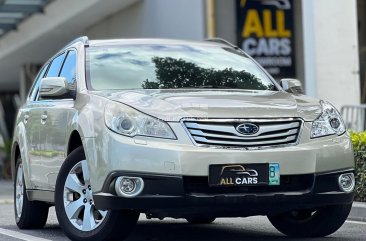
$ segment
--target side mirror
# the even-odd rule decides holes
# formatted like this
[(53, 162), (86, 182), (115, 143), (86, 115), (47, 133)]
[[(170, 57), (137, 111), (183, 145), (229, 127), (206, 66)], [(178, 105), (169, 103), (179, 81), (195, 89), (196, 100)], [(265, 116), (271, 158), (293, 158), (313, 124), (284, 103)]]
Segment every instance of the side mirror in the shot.
[(67, 87), (67, 82), (65, 77), (46, 77), (41, 80), (40, 89), (40, 97), (45, 98), (57, 98), (57, 97), (61, 98), (67, 95), (69, 91)]
[(302, 94), (304, 93), (301, 82), (299, 80), (295, 79), (281, 79), (280, 83), (283, 89), (287, 92), (295, 94)]

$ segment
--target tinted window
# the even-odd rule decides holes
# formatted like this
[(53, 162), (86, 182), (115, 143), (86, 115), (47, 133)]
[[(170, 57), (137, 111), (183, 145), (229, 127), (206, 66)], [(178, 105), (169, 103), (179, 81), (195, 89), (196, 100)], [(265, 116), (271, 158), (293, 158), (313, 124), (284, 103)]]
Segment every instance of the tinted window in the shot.
[(194, 88), (237, 89), (268, 90), (276, 90), (274, 83), (268, 77), (253, 61), (240, 51), (230, 48), (189, 44), (141, 44), (137, 45), (109, 46), (91, 47), (87, 48), (88, 87), (95, 90), (112, 89), (161, 89)]
[(41, 80), (44, 76), (46, 72), (49, 65), (47, 64), (41, 69), (36, 78), (33, 85), (29, 95), (29, 99), (32, 101), (35, 100), (36, 97), (38, 92)]
[(76, 52), (74, 51), (69, 51), (67, 55), (66, 59), (63, 65), (61, 72), (59, 76), (64, 77), (65, 77), (68, 83), (70, 89), (75, 89), (76, 71)]
[(65, 56), (65, 53), (64, 53), (60, 55), (53, 60), (49, 69), (47, 73), (47, 77), (57, 77), (58, 75), (62, 64)]

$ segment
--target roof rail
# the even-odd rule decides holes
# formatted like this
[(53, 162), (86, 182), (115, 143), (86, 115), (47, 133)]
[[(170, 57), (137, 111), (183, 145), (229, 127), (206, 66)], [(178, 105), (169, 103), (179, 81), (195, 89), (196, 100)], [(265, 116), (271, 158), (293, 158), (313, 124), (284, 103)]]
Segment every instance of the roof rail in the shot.
[(85, 45), (89, 45), (89, 38), (86, 36), (82, 36), (78, 38), (74, 41), (80, 41)]
[(240, 48), (235, 45), (224, 39), (220, 38), (209, 38), (204, 41), (207, 41), (219, 43), (232, 47), (236, 49), (238, 49)]
[(64, 49), (78, 42), (82, 42), (85, 46), (88, 46), (89, 44), (89, 40), (87, 36), (83, 36), (79, 37), (68, 43), (63, 49)]

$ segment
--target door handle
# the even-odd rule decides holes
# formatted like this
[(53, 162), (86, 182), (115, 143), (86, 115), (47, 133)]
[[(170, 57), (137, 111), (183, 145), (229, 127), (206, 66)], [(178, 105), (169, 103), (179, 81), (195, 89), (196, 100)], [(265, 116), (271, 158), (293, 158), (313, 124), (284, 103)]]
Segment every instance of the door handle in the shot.
[(41, 119), (44, 123), (47, 119), (48, 117), (46, 114), (42, 114), (44, 115), (41, 115)]
[(30, 115), (26, 114), (24, 116), (24, 123), (26, 124), (28, 122), (29, 116)]

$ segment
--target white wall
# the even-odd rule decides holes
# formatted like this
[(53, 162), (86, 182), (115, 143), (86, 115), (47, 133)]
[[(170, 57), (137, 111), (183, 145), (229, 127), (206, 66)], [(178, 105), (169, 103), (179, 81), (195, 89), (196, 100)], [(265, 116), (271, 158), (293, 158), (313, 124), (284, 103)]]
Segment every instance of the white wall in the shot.
[(188, 1), (186, 0), (143, 0), (103, 20), (87, 29), (86, 33), (91, 39), (96, 38), (135, 38), (139, 37), (154, 38), (174, 38), (185, 39), (202, 40), (205, 36), (205, 5), (203, 0)]
[(216, 28), (216, 36), (224, 39), (236, 45), (238, 45), (237, 40), (236, 28), (237, 23), (236, 14), (236, 0), (216, 0), (215, 2), (216, 6), (215, 6)]
[(305, 65), (305, 77), (307, 93), (329, 101), (339, 108), (343, 105), (348, 104), (360, 104), (360, 96), (359, 65), (357, 25), (357, 21), (356, 0), (303, 0), (302, 4)]
[(86, 28), (95, 23), (115, 13), (137, 1), (138, 0), (90, 0), (86, 1), (80, 0), (54, 0), (45, 8), (43, 13), (37, 13), (20, 23), (16, 30), (11, 31), (0, 38), (0, 91), (15, 91), (19, 89), (19, 76), (23, 65), (29, 63), (42, 64), (59, 50), (63, 46), (75, 38), (84, 34)]

